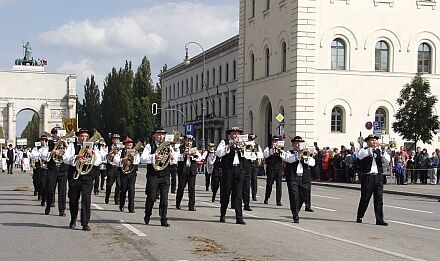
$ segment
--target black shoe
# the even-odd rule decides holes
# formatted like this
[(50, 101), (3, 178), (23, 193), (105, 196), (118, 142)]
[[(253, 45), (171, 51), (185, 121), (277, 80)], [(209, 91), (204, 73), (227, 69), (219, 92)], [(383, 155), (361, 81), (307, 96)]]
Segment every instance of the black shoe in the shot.
[(41, 201), (41, 206), (45, 206), (45, 202), (43, 201)]
[(150, 216), (144, 216), (144, 222), (145, 224), (149, 224), (150, 220)]
[(45, 215), (49, 215), (50, 211), (50, 207), (46, 207), (45, 211)]
[(120, 202), (119, 201), (115, 201), (115, 205), (120, 205)]
[(181, 208), (180, 204), (176, 204), (176, 209), (180, 210)]
[(246, 222), (242, 219), (238, 219), (240, 220), (236, 220), (236, 224), (239, 224), (246, 225)]
[(59, 213), (59, 216), (66, 216), (65, 212), (63, 211)]
[(230, 209), (235, 209), (235, 205), (231, 205)]
[(36, 196), (37, 196), (37, 191), (34, 191), (33, 195)]
[(257, 201), (257, 198), (256, 197), (252, 197), (252, 201)]
[(244, 209), (246, 211), (252, 211), (252, 210), (249, 206), (245, 206)]
[(71, 221), (69, 225), (70, 228), (73, 229), (76, 227), (76, 220), (72, 221)]
[(97, 195), (99, 194), (99, 191), (95, 191), (94, 194)]
[(161, 226), (166, 227), (170, 227), (170, 224), (165, 220), (166, 221), (161, 221)]
[(82, 227), (82, 230), (85, 231), (91, 231), (90, 227), (87, 225), (86, 225)]
[(294, 223), (299, 223), (299, 217), (297, 216), (295, 217), (294, 215), (293, 220)]
[(101, 186), (100, 190), (104, 190), (103, 186), (102, 188)]
[(193, 207), (189, 207), (188, 211), (195, 211), (197, 210)]
[(278, 206), (282, 206), (282, 203), (281, 202), (277, 202), (276, 206), (277, 205)]
[(176, 194), (176, 193), (175, 189), (174, 191), (171, 191), (171, 194)]
[(129, 213), (135, 213), (135, 210), (129, 210)]
[(109, 204), (109, 198), (107, 196), (105, 199), (105, 204)]
[(310, 208), (305, 208), (305, 211), (308, 212), (314, 212), (314, 210)]
[(51, 203), (50, 207), (55, 207), (55, 204), (53, 203)]
[(119, 209), (122, 213), (124, 211), (124, 207), (119, 207)]
[(387, 226), (388, 226), (388, 223), (387, 223), (383, 221), (376, 221), (376, 225)]
[(362, 223), (362, 218), (358, 217), (356, 220), (357, 223)]
[(219, 220), (219, 222), (224, 223), (225, 221), (225, 217), (223, 216), (221, 216)]
[(264, 204), (268, 204), (268, 200), (266, 198), (264, 201)]
[(212, 197), (212, 198), (211, 202), (215, 202), (215, 197)]

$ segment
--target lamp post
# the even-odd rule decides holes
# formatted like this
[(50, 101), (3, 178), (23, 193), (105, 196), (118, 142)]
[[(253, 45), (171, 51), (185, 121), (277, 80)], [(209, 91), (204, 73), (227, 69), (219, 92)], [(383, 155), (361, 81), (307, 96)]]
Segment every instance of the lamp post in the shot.
[[(203, 57), (202, 80), (202, 89), (205, 89), (205, 83), (206, 79), (205, 70), (205, 62), (206, 64), (205, 55), (205, 50), (199, 43), (192, 41), (185, 44), (185, 53), (184, 64), (189, 66), (190, 62), (188, 55), (188, 45), (192, 44), (196, 44), (197, 45), (201, 48)], [(202, 114), (202, 134), (201, 147), (205, 148), (205, 133), (204, 135), (205, 129), (205, 102), (205, 91), (203, 91)]]

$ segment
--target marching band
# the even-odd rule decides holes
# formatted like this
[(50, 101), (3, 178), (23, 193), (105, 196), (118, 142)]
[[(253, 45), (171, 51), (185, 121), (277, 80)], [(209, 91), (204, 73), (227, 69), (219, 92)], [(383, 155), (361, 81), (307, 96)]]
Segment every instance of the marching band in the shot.
[[(160, 226), (169, 227), (167, 213), (171, 179), (171, 193), (176, 193), (176, 208), (180, 210), (185, 188), (188, 186), (188, 211), (196, 211), (196, 175), (201, 172), (206, 175), (206, 191), (211, 186), (212, 196), (211, 201), (215, 202), (218, 191), (220, 188), (220, 222), (226, 222), (226, 212), (230, 201), (235, 212), (237, 224), (245, 224), (242, 210), (251, 211), (250, 200), (257, 201), (257, 175), (261, 165), (265, 163), (267, 176), (265, 197), (263, 203), (268, 205), (274, 181), (276, 185), (276, 204), (281, 207), (281, 179), (284, 172), (286, 180), (293, 223), (299, 223), (299, 212), (304, 202), (306, 211), (313, 212), (311, 205), (311, 177), (315, 162), (313, 155), (314, 151), (302, 146), (305, 141), (298, 135), (291, 139), (292, 150), (288, 151), (284, 150), (284, 141), (280, 141), (278, 136), (272, 136), (272, 145), (263, 150), (256, 142), (257, 135), (251, 134), (243, 134), (243, 130), (237, 127), (230, 128), (225, 132), (230, 137), (218, 144), (210, 143), (206, 152), (193, 146), (195, 138), (191, 135), (185, 135), (182, 139), (177, 131), (169, 135), (161, 126), (152, 130), (151, 141), (144, 146), (141, 142), (135, 143), (128, 135), (121, 144), (119, 134), (111, 134), (111, 143), (108, 147), (96, 129), (94, 133), (82, 128), (75, 133), (67, 134), (59, 128), (52, 128), (50, 137), (43, 133), (29, 155), (33, 169), (34, 194), (45, 208), (46, 216), (54, 205), (56, 188), (58, 187), (58, 204), (59, 216), (65, 216), (67, 183), (70, 215), (70, 228), (76, 228), (80, 197), (81, 199), (81, 226), (84, 231), (90, 231), (89, 222), (91, 215), (91, 194), (93, 189), (96, 195), (106, 185), (104, 202), (108, 204), (113, 184), (116, 183), (114, 201), (120, 211), (124, 211), (128, 195), (128, 213), (135, 213), (135, 187), (138, 168), (139, 164), (146, 164), (147, 180), (145, 192), (146, 196), (144, 222), (149, 225), (155, 200), (159, 199)], [(357, 221), (361, 223), (368, 199), (361, 198)], [(380, 210), (377, 214), (378, 224), (384, 224), (383, 214)], [(178, 177), (172, 180), (173, 173)]]

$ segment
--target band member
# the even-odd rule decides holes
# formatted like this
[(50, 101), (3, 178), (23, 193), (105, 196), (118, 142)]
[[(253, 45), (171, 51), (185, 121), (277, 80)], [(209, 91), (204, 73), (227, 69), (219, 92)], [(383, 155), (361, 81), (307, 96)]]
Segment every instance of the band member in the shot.
[(121, 148), (119, 146), (120, 138), (120, 134), (115, 133), (111, 135), (112, 144), (108, 147), (107, 162), (107, 173), (106, 190), (105, 203), (108, 204), (113, 184), (116, 182), (114, 198), (115, 205), (119, 205), (120, 191), (120, 172), (118, 168), (114, 163), (114, 156), (118, 153)]
[(257, 177), (259, 165), (259, 161), (263, 159), (263, 153), (260, 146), (254, 142), (257, 136), (253, 134), (248, 134), (248, 141), (246, 145), (250, 147), (244, 151), (243, 155), (245, 158), (245, 175), (243, 187), (243, 196), (244, 210), (251, 211), (250, 204), (250, 193), (252, 187), (252, 197), (253, 201), (256, 201), (257, 185)]
[(38, 196), (38, 200), (42, 199), (41, 198), (41, 194), (40, 187), (41, 187), (40, 182), (40, 174), (41, 170), (40, 163), (40, 156), (39, 152), (40, 146), (33, 148), (30, 154), (30, 158), (33, 163), (33, 175), (32, 175), (34, 190), (34, 196)]
[(382, 174), (383, 172), (381, 152), (376, 143), (378, 137), (370, 134), (365, 140), (368, 146), (358, 151), (359, 167), (359, 172), (363, 173), (361, 181), (361, 196), (358, 208), (356, 223), (362, 223), (362, 219), (368, 206), (372, 194), (374, 193), (374, 208), (376, 219), (376, 225), (389, 226), (384, 220), (383, 209), (383, 178)]
[(213, 143), (209, 143), (208, 145), (207, 164), (206, 163), (207, 168), (207, 172), (211, 177), (212, 202), (215, 202), (216, 195), (218, 191), (220, 185), (221, 171), (220, 165), (221, 163), (221, 158), (217, 157), (216, 152), (215, 144)]
[(183, 156), (183, 161), (180, 161), (178, 169), (179, 175), (179, 186), (177, 191), (176, 200), (176, 208), (179, 209), (181, 208), (180, 204), (183, 197), (185, 187), (188, 183), (188, 197), (189, 195), (188, 210), (191, 211), (195, 211), (195, 189), (196, 177), (198, 172), (198, 168), (197, 163), (201, 158), (199, 151), (193, 145), (194, 137), (191, 135), (184, 135), (184, 147), (182, 147), (180, 152)]
[[(171, 193), (174, 194), (176, 193), (178, 170), (178, 160), (180, 159), (172, 159), (174, 160), (170, 161), (171, 183)], [(170, 144), (174, 151), (178, 153), (179, 151), (180, 144), (177, 144), (173, 142)], [(183, 162), (183, 159), (182, 160)]]
[(99, 144), (98, 144), (102, 162), (101, 163), (99, 167), (99, 172), (97, 176), (95, 178), (94, 185), (94, 189), (95, 195), (98, 195), (100, 187), (100, 190), (104, 190), (104, 186), (106, 175), (107, 177), (106, 164), (107, 166), (106, 161), (108, 150), (104, 140), (101, 140)]
[[(244, 167), (244, 158), (242, 157), (240, 149), (237, 147), (238, 137), (243, 131), (237, 127), (233, 127), (226, 132), (229, 136), (228, 145), (223, 139), (217, 147), (216, 156), (222, 158), (222, 175), (220, 196), (221, 197), (220, 222), (225, 222), (225, 216), (232, 190), (239, 192), (243, 191)], [(242, 193), (238, 193), (235, 197), (235, 202), (236, 224), (246, 224), (243, 218), (242, 209)]]
[[(65, 216), (66, 202), (67, 182), (69, 159), (64, 155), (64, 151), (68, 144), (64, 141), (60, 141), (58, 133), (59, 128), (56, 127), (51, 130), (52, 139), (48, 141), (48, 151), (44, 150), (41, 156), (44, 159), (49, 159), (47, 163), (46, 187), (47, 191), (46, 196), (46, 206), (45, 213), (47, 216), (50, 212), (51, 205), (54, 200), (56, 187), (58, 187), (58, 204), (59, 216)], [(46, 152), (51, 154), (49, 155), (45, 154)]]
[[(140, 161), (140, 157), (138, 153), (133, 149), (133, 140), (128, 137), (123, 141), (125, 148), (119, 153), (114, 157), (115, 165), (121, 165), (121, 182), (120, 201), (119, 210), (124, 211), (125, 204), (127, 192), (128, 190), (128, 209), (130, 213), (135, 213), (134, 206), (135, 190), (135, 186), (137, 175), (138, 165)], [(127, 172), (128, 169), (131, 169), (131, 171)]]
[[(301, 144), (305, 141), (299, 136), (295, 136), (291, 141), (293, 149), (282, 158), (287, 162), (285, 169), (285, 173), (289, 196), (290, 206), (294, 222), (299, 223), (299, 212), (304, 201), (310, 202), (310, 195), (312, 171), (315, 165), (315, 161), (310, 152), (308, 151), (301, 151)], [(306, 204), (306, 211), (313, 212), (313, 210)]]
[(282, 159), (280, 156), (280, 149), (283, 149), (278, 147), (279, 136), (272, 136), (272, 144), (270, 148), (266, 147), (263, 154), (266, 160), (266, 174), (267, 172), (266, 188), (264, 204), (268, 204), (268, 201), (271, 195), (273, 183), (276, 182), (276, 202), (277, 206), (282, 206), (281, 202), (282, 192)]
[[(157, 192), (158, 189), (160, 193), (159, 213), (161, 221), (161, 226), (168, 227), (170, 226), (167, 220), (168, 194), (170, 183), (170, 166), (163, 166), (164, 169), (157, 171), (154, 169), (153, 165), (161, 163), (165, 160), (164, 156), (156, 152), (161, 143), (164, 142), (166, 131), (162, 128), (158, 127), (153, 130), (152, 135), (152, 142), (146, 145), (141, 157), (141, 162), (146, 163), (147, 165), (147, 172), (146, 197), (145, 210), (144, 223), (149, 224)], [(170, 146), (170, 152), (169, 156), (171, 161), (178, 156)]]
[(42, 134), (40, 138), (41, 147), (38, 151), (39, 156), (40, 160), (40, 168), (41, 170), (39, 174), (39, 181), (38, 181), (40, 189), (41, 201), (41, 206), (45, 206), (47, 198), (47, 181), (48, 169), (47, 162), (49, 154), (48, 138), (47, 135)]
[(13, 171), (13, 167), (15, 156), (15, 151), (12, 146), (12, 144), (9, 144), (7, 149), (6, 154), (7, 168), (8, 174), (13, 174), (12, 169)]
[(206, 158), (209, 152), (202, 147), (199, 151), (200, 157), (197, 162), (198, 172), (199, 173), (203, 173), (205, 176), (205, 190), (208, 191), (209, 191), (210, 182), (211, 176), (208, 172), (206, 168)]
[[(83, 166), (88, 167), (87, 161), (94, 157), (94, 162), (88, 162), (95, 166), (99, 166), (101, 159), (99, 151), (97, 147), (83, 147), (85, 142), (89, 140), (90, 132), (86, 129), (81, 128), (75, 133), (78, 138), (78, 142), (70, 143), (65, 152), (66, 157), (70, 159), (71, 166), (74, 168), (72, 176), (69, 176), (69, 205), (71, 217), (70, 228), (75, 228), (77, 219), (80, 196), (81, 198), (81, 222), (82, 230), (87, 231), (91, 230), (88, 225), (91, 214), (91, 195), (93, 187), (93, 177), (91, 173), (80, 175), (75, 167), (78, 160), (83, 163), (87, 163)], [(84, 149), (84, 154), (80, 154), (81, 149)]]

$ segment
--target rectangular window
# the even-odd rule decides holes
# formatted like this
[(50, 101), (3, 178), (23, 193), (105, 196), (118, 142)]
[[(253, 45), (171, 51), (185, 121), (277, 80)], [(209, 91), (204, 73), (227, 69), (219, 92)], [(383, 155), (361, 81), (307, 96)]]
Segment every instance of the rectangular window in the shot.
[(219, 96), (218, 107), (218, 117), (222, 117), (222, 106), (221, 95)]
[(226, 108), (225, 106), (226, 112), (226, 116), (229, 117), (229, 93), (225, 93), (225, 104)]
[(198, 75), (196, 75), (195, 84), (195, 91), (198, 92), (198, 87), (199, 79)]
[(229, 65), (230, 64), (226, 63), (226, 79), (225, 79), (227, 83), (229, 80)]
[(232, 95), (232, 115), (236, 115), (236, 96), (234, 92)]
[(236, 60), (234, 60), (233, 63), (233, 80), (236, 80)]
[(270, 9), (270, 0), (266, 0), (266, 9)]
[(256, 0), (252, 0), (252, 4), (251, 2), (252, 6), (251, 11), (251, 17), (254, 17), (255, 15), (255, 4)]

